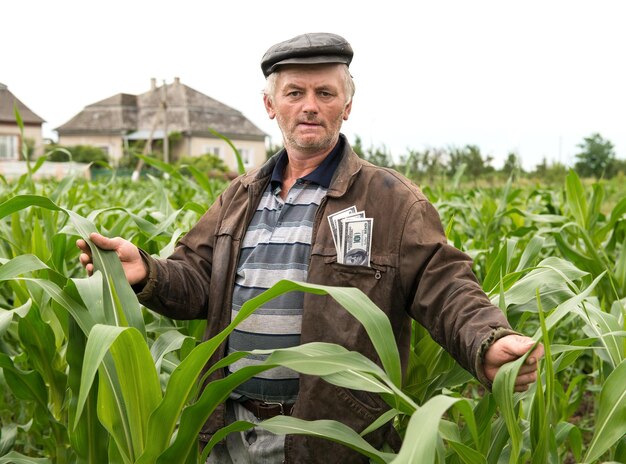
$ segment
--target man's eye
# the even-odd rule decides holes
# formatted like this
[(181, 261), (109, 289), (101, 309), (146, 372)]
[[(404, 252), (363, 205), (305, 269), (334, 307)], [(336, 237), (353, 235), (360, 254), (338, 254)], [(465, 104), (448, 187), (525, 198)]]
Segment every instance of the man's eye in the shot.
[(301, 95), (301, 92), (299, 91), (294, 90), (287, 93), (287, 96), (293, 97), (297, 97), (297, 96)]
[(321, 91), (320, 94), (322, 97), (326, 97), (327, 98), (332, 96), (332, 93), (325, 91)]

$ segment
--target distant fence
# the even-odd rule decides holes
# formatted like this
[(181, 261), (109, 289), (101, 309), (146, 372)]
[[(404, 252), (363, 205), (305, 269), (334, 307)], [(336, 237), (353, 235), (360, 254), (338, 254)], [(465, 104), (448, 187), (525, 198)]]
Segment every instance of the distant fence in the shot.
[[(77, 175), (90, 179), (91, 175), (88, 164), (71, 162), (52, 162), (46, 161), (34, 175), (34, 178), (40, 179), (51, 178), (59, 180), (71, 175)], [(26, 161), (0, 161), (0, 175), (8, 179), (16, 178), (28, 172)], [(31, 165), (33, 167), (34, 161)]]

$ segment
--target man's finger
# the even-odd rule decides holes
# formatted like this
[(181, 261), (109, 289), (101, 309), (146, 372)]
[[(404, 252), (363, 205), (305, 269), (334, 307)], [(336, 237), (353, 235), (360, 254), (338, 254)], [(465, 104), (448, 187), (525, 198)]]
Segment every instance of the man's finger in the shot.
[(92, 259), (90, 255), (86, 253), (81, 253), (79, 256), (79, 260), (82, 265), (86, 267), (87, 265), (91, 263)]
[(115, 250), (118, 245), (119, 239), (116, 238), (112, 239), (106, 237), (98, 233), (90, 233), (89, 239), (99, 248), (106, 250)]
[(515, 335), (504, 337), (502, 339), (503, 345), (504, 350), (510, 354), (515, 356), (516, 358), (525, 354), (532, 348), (535, 343), (530, 337), (521, 336)]
[(531, 364), (529, 365), (536, 364), (544, 355), (544, 348), (542, 344), (538, 344), (533, 351), (528, 357), (525, 364)]
[(78, 239), (76, 242), (76, 246), (83, 252), (85, 253), (89, 253), (90, 252), (90, 248), (86, 241), (82, 239)]
[(536, 381), (537, 377), (537, 372), (531, 372), (533, 373), (519, 375), (516, 379), (515, 386), (515, 390), (519, 392), (518, 388), (522, 388), (524, 389), (520, 391), (524, 391), (525, 391), (527, 387), (531, 384)]

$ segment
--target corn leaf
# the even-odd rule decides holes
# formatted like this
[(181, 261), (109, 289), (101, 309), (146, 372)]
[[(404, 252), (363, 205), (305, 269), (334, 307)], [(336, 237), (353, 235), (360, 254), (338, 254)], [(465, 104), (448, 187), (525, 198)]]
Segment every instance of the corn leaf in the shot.
[(615, 443), (626, 435), (626, 361), (619, 364), (606, 379), (601, 391), (600, 396), (598, 410), (596, 417), (594, 435), (583, 460), (586, 464), (594, 462)]
[(53, 462), (46, 458), (35, 458), (23, 455), (15, 451), (11, 451), (3, 456), (0, 456), (0, 464), (50, 464)]
[(393, 463), (398, 464), (411, 464), (416, 463), (431, 464), (435, 462), (435, 451), (437, 447), (439, 424), (444, 413), (454, 404), (462, 410), (473, 435), (477, 436), (476, 426), (473, 414), (468, 402), (462, 398), (455, 398), (443, 395), (439, 395), (432, 398), (418, 409), (411, 417), (401, 449)]

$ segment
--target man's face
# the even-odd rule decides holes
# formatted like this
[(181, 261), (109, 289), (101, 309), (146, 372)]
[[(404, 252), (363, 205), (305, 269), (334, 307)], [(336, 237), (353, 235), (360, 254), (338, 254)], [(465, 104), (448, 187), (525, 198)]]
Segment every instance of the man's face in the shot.
[(343, 120), (347, 120), (351, 109), (351, 102), (346, 104), (344, 72), (339, 65), (314, 65), (286, 66), (282, 68), (278, 75), (273, 99), (265, 95), (264, 102), (270, 119), (276, 118), (283, 135), (286, 148), (312, 154), (332, 148), (336, 142)]

